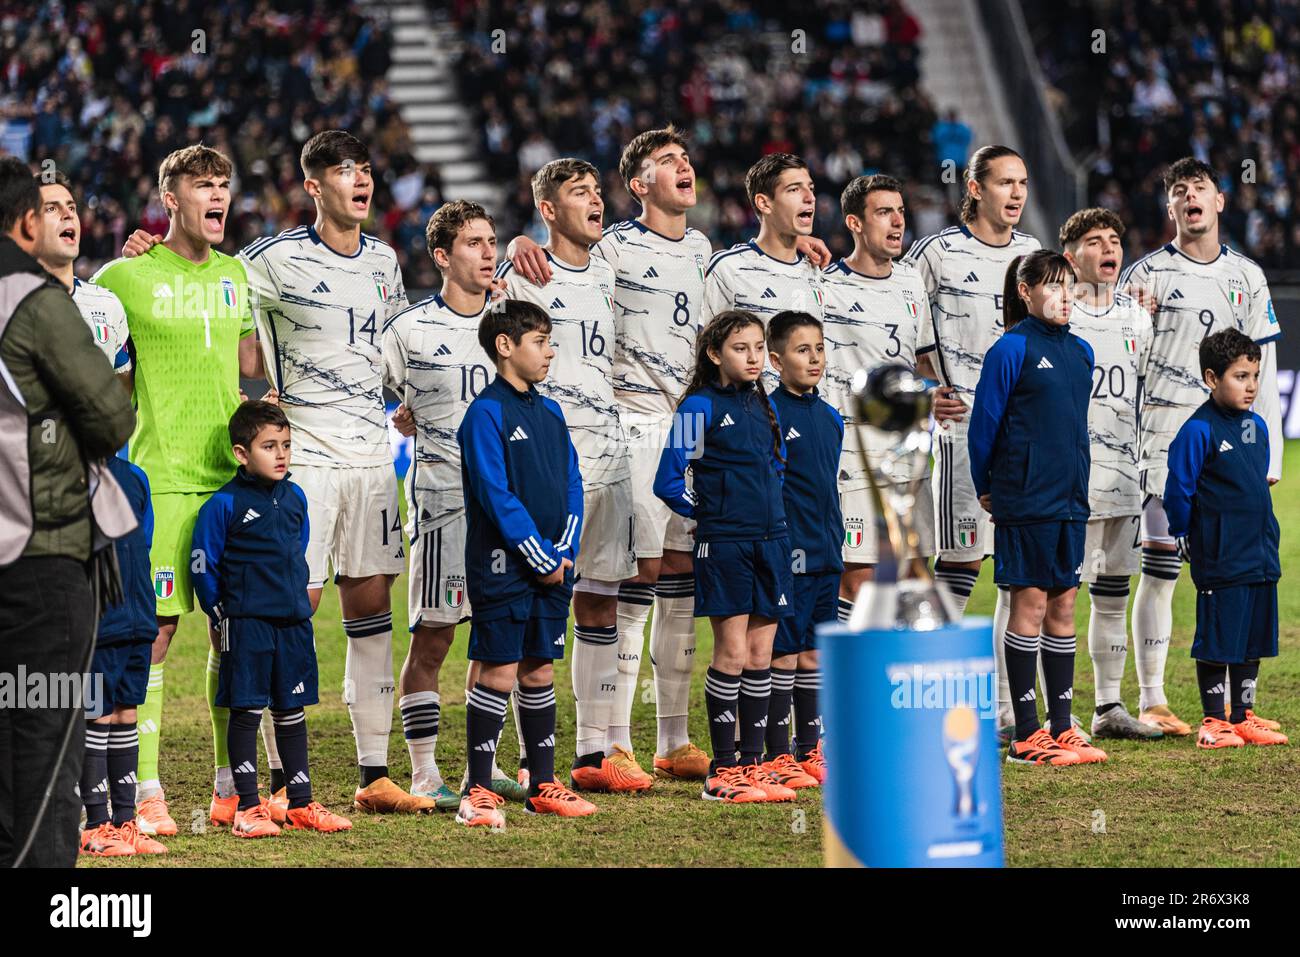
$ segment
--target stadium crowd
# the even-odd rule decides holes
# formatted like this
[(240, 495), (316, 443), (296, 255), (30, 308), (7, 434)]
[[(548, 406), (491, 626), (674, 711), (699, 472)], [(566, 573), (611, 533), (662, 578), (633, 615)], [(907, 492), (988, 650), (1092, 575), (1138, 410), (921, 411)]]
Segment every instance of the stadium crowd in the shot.
[[(955, 218), (955, 209), (940, 188), (938, 153), (962, 134), (953, 117), (939, 117), (920, 87), (919, 24), (902, 3), (892, 0), (856, 3), (816, 0), (795, 7), (766, 0), (671, 0), (642, 7), (619, 4), (525, 4), (491, 0), (454, 5), (452, 14), (466, 44), (459, 74), (463, 99), (474, 108), (490, 173), (497, 183), (510, 184), (499, 223), (505, 233), (527, 226), (537, 235), (529, 177), (548, 160), (568, 154), (588, 159), (603, 171), (607, 224), (637, 215), (616, 171), (621, 148), (633, 135), (671, 116), (689, 138), (700, 198), (690, 221), (722, 247), (753, 237), (758, 225), (744, 191), (743, 175), (755, 155), (792, 151), (807, 161), (818, 187), (820, 223), (836, 223), (840, 190), (859, 173), (888, 172), (908, 180), (911, 226), (916, 236), (935, 231)], [(836, 255), (849, 253), (846, 233), (826, 228), (827, 241)], [(505, 54), (492, 51), (493, 30), (506, 30)]]
[[(1222, 171), (1219, 185), (1227, 200), (1222, 222), (1231, 242), (1266, 268), (1300, 268), (1300, 220), (1293, 195), (1300, 173), (1300, 6), (1277, 0), (1186, 0), (1157, 4), (1121, 4), (1095, 0), (1068, 0), (1051, 4), (1023, 2), (1026, 19), (1047, 80), (1051, 104), (1061, 111), (1071, 149), (1080, 157), (1096, 151), (1097, 161), (1089, 179), (1089, 201), (1115, 210), (1129, 227), (1125, 239), (1130, 250), (1146, 250), (1173, 235), (1165, 212), (1159, 171), (1170, 161), (1189, 153)], [(1094, 51), (1096, 29), (1105, 31), (1105, 53)]]
[(376, 221), (366, 227), (399, 248), (401, 261), (429, 273), (422, 226), (441, 201), (436, 170), (415, 161), (409, 131), (387, 93), (385, 75), (390, 63), (391, 29), (345, 0), (239, 0), (206, 6), (191, 0), (138, 4), (107, 0), (76, 3), (0, 4), (0, 144), (5, 152), (33, 161), (48, 157), (84, 191), (82, 252), (77, 268), (84, 279), (119, 253), (124, 237), (138, 225), (157, 233), (166, 232), (166, 218), (157, 194), (157, 165), (175, 148), (202, 140), (234, 160), (232, 219), (222, 251), (233, 253), (252, 239), (311, 221), (316, 213), (301, 184), (298, 156), (303, 143), (320, 129), (352, 129), (369, 143), (377, 172)]

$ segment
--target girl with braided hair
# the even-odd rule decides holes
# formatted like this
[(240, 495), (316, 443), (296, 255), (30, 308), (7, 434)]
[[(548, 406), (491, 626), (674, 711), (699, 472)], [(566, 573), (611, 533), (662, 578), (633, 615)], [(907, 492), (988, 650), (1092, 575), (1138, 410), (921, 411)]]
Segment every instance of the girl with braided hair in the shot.
[(695, 616), (710, 618), (714, 636), (713, 658), (706, 679), (706, 698), (713, 754), (702, 798), (730, 803), (794, 800), (795, 794), (761, 767), (771, 686), (771, 655), (778, 620), (793, 611), (793, 583), (787, 522), (782, 497), (785, 449), (777, 413), (760, 380), (767, 352), (763, 322), (747, 310), (726, 310), (716, 315), (698, 334), (694, 374), (679, 405), (657, 472), (653, 491), (675, 511), (696, 521), (695, 578)]

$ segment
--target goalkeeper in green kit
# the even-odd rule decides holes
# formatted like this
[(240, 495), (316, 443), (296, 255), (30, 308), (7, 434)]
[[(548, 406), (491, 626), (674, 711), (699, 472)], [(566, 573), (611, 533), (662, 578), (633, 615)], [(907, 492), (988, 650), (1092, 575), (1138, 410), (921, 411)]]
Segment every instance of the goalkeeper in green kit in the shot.
[[(190, 573), (205, 556), (191, 554), (191, 535), (200, 506), (235, 473), (237, 466), (227, 436), (227, 423), (240, 402), (240, 375), (260, 379), (263, 375), (248, 298), (244, 264), (214, 249), (223, 240), (230, 203), (231, 162), (220, 152), (197, 144), (171, 153), (159, 167), (159, 192), (171, 222), (165, 239), (142, 256), (109, 262), (92, 279), (117, 295), (125, 308), (134, 361), (133, 391), (138, 423), (129, 445), (129, 458), (150, 477), (155, 524), (151, 561), (158, 624), (145, 703), (139, 709), (138, 817), (142, 831), (163, 835), (176, 834), (159, 779), (158, 758), (162, 712), (164, 660), (180, 616), (195, 609)], [(226, 747), (227, 710), (214, 707), (218, 650), (209, 649), (207, 686), (217, 772), (214, 798), (235, 793)]]

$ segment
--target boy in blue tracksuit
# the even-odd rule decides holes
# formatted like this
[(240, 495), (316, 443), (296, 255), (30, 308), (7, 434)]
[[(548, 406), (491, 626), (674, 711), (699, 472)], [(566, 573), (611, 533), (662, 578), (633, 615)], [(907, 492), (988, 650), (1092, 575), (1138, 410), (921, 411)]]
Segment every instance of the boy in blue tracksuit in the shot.
[(288, 804), (284, 828), (331, 832), (350, 829), (351, 823), (312, 800), (304, 706), (317, 703), (317, 666), (312, 627), (305, 554), (309, 536), (307, 500), (301, 489), (289, 480), (290, 426), (281, 408), (266, 402), (248, 401), (240, 405), (229, 422), (230, 441), (240, 468), (200, 509), (193, 532), (194, 590), (221, 641), (216, 705), (230, 709), (227, 740), (238, 801), (231, 832), (244, 839), (279, 835), (269, 804), (258, 796), (257, 739), (263, 709), (270, 706), (285, 778)]
[(715, 649), (705, 684), (713, 756), (701, 798), (732, 803), (794, 800), (795, 792), (780, 783), (761, 765), (771, 690), (771, 655), (778, 620), (794, 612), (789, 535), (782, 493), (785, 447), (777, 413), (760, 382), (766, 351), (764, 324), (751, 312), (729, 309), (713, 317), (697, 336), (695, 371), (674, 419), (653, 483), (655, 494), (677, 513), (696, 521), (695, 578), (695, 617), (710, 617)]
[[(168, 849), (143, 831), (136, 818), (136, 777), (139, 750), (136, 708), (145, 701), (153, 643), (157, 630), (149, 554), (153, 536), (153, 513), (147, 476), (139, 467), (121, 458), (109, 458), (107, 467), (129, 501), (137, 520), (137, 529), (114, 541), (124, 601), (104, 609), (100, 619), (91, 671), (98, 695), (93, 708), (88, 709), (84, 765), (79, 787), (87, 818), (80, 845), (80, 853), (94, 856), (118, 856), (143, 853), (165, 853)], [(109, 814), (109, 798), (113, 799), (111, 820)]]
[(517, 683), (518, 719), (530, 775), (525, 813), (578, 817), (595, 813), (597, 808), (554, 780), (556, 704), (552, 661), (563, 657), (574, 564), (582, 531), (583, 489), (577, 456), (560, 405), (538, 393), (535, 384), (545, 380), (555, 351), (550, 344), (551, 320), (540, 307), (520, 300), (505, 300), (485, 313), (479, 325), (479, 343), (497, 367), (497, 376), (468, 407), (458, 432), (466, 513), (466, 582), (473, 611), (468, 658), (481, 664), (477, 684), (467, 692), (467, 779), (456, 821), (500, 831), (505, 825), (501, 798), (490, 789), (496, 745), (502, 729), (509, 695)]
[[(771, 396), (783, 429), (787, 455), (782, 495), (790, 531), (794, 614), (779, 620), (773, 649), (771, 702), (766, 732), (767, 750), (765, 765), (783, 784), (793, 788), (817, 786), (824, 780), (825, 767), (820, 744), (822, 727), (818, 698), (820, 675), (814, 632), (816, 625), (837, 620), (839, 583), (843, 571), (841, 510), (837, 478), (846, 425), (837, 410), (818, 395), (818, 386), (825, 370), (825, 349), (822, 324), (809, 313), (788, 311), (776, 314), (768, 323), (767, 338), (772, 365), (780, 375), (780, 386)], [(790, 753), (790, 722), (792, 706), (795, 720), (795, 751)]]
[[(1170, 446), (1164, 503), (1170, 529), (1187, 557), (1197, 593), (1197, 626), (1192, 648), (1204, 710), (1197, 746), (1204, 749), (1287, 743), (1288, 738), (1264, 725), (1253, 712), (1261, 658), (1278, 655), (1277, 583), (1280, 577), (1279, 526), (1274, 515), (1267, 477), (1271, 441), (1263, 418), (1251, 410), (1259, 387), (1261, 349), (1253, 340), (1234, 328), (1204, 338), (1199, 349), (1200, 365), (1211, 396), (1183, 424)], [(1230, 685), (1231, 715), (1224, 714), (1224, 683)]]
[[(1011, 261), (1004, 284), (1004, 335), (986, 352), (973, 405), (968, 441), (972, 480), (982, 506), (990, 512), (995, 526), (995, 582), (1010, 587), (1011, 613), (1003, 640), (1016, 725), (1006, 760), (1015, 763), (1067, 765), (1105, 761), (1105, 753), (1085, 742), (1070, 720), (1075, 646), (1074, 602), (1080, 578), (1089, 505), (1090, 448), (1087, 419), (1094, 358), (1091, 346), (1068, 329), (1075, 273), (1062, 254), (1040, 250)], [(1039, 725), (1035, 693), (1040, 638), (1050, 733)]]

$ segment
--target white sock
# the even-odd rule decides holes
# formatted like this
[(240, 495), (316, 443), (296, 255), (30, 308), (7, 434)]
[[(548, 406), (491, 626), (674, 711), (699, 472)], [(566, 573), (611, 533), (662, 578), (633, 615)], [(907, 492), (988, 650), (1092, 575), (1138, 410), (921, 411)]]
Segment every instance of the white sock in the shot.
[[(1176, 580), (1152, 575), (1147, 571), (1148, 555), (1144, 554), (1143, 563), (1144, 569), (1134, 596), (1132, 616), (1133, 641), (1140, 694), (1139, 710), (1167, 704), (1163, 682), (1165, 666), (1172, 627), (1172, 603)], [(1177, 556), (1171, 556), (1175, 568), (1178, 562)], [(1161, 574), (1167, 573), (1161, 568)]]
[[(1012, 705), (1005, 653), (1005, 643), (995, 637), (1005, 634), (1007, 630), (1011, 612), (1010, 593), (1009, 589), (996, 588), (996, 600), (993, 621), (994, 648), (997, 673), (997, 705), (999, 713), (1011, 713)], [(1038, 666), (1041, 680), (1042, 667), (1040, 658)]]
[(412, 791), (428, 792), (435, 791), (443, 782), (435, 757), (440, 718), (440, 696), (436, 691), (425, 690), (405, 694), (399, 699), (398, 706), (402, 719), (403, 731), (411, 761), (412, 773)]
[(661, 575), (656, 587), (654, 613), (651, 623), (650, 651), (656, 697), (657, 739), (656, 753), (662, 757), (689, 742), (688, 723), (692, 669), (696, 646), (694, 610), (694, 575), (688, 574)]
[(654, 584), (625, 582), (620, 586), (617, 613), (618, 644), (617, 649), (617, 682), (605, 749), (607, 754), (612, 754), (616, 745), (631, 752), (631, 715), (639, 685), (639, 673), (641, 656), (645, 643), (645, 629), (654, 599)]
[(270, 707), (263, 712), (260, 728), (262, 739), (267, 756), (268, 767), (274, 769), (282, 769), (282, 763), (279, 755), (278, 748), (275, 738), (274, 723)]
[(370, 616), (343, 621), (347, 642), (343, 688), (343, 699), (349, 710), (357, 746), (358, 764), (373, 767), (387, 765), (388, 744), (392, 726), (395, 685), (392, 650), (391, 611)]
[(1128, 602), (1129, 580), (1121, 576), (1105, 576), (1088, 587), (1091, 605), (1088, 641), (1090, 656), (1093, 664), (1095, 687), (1095, 701), (1097, 706), (1122, 702), (1121, 687), (1127, 655), (1127, 636), (1126, 611)]
[(585, 626), (575, 624), (571, 675), (576, 707), (576, 752), (579, 758), (595, 752), (604, 752), (614, 700), (618, 669), (618, 635), (616, 626)]
[(225, 766), (216, 768), (215, 781), (215, 790), (218, 797), (223, 798), (228, 798), (232, 796), (236, 793), (232, 770), (229, 766)]

